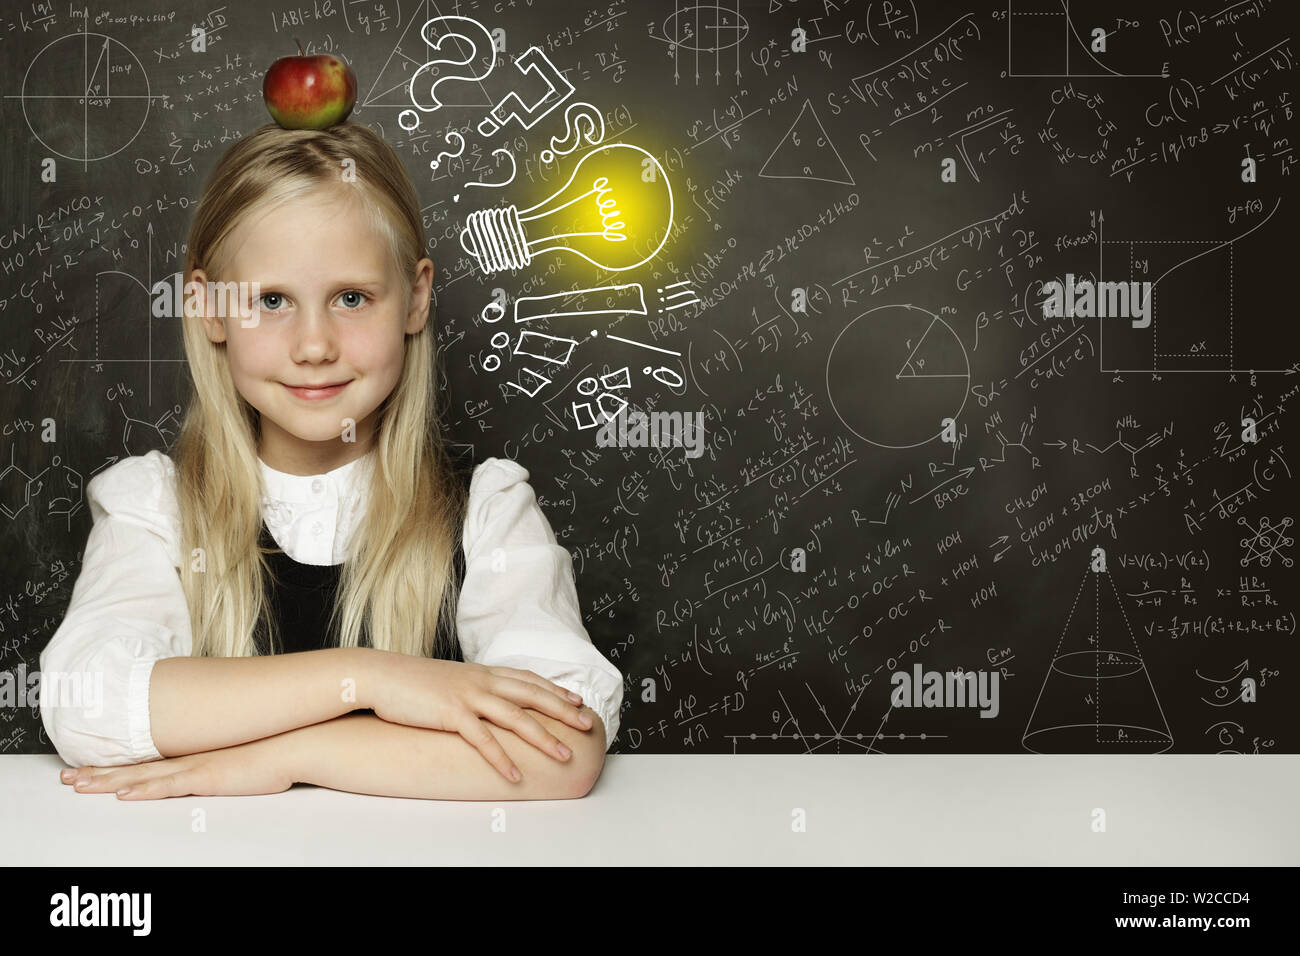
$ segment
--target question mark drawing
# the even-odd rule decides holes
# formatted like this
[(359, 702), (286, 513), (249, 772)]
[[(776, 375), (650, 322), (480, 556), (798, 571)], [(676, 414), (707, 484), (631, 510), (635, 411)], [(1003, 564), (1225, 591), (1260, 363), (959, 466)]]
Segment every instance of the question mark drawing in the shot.
[(511, 120), (516, 120), (526, 130), (531, 128), (574, 93), (574, 88), (540, 48), (533, 46), (515, 60), (515, 66), (523, 76), (533, 72), (548, 86), (547, 92), (531, 105), (526, 104), (517, 92), (511, 91), (495, 105), (478, 125), (478, 132), (485, 137), (492, 136)]
[[(449, 80), (480, 81), (494, 70), (496, 62), (496, 50), (491, 35), (481, 23), (470, 18), (450, 15), (430, 19), (421, 27), (421, 35), (425, 42), (437, 56), (424, 64), (413, 74), (408, 85), (409, 94), (414, 107), (424, 113), (435, 112), (443, 105), (437, 94), (438, 85)], [(443, 46), (452, 40), (465, 41), (471, 48), (470, 54), (462, 58), (443, 55)], [(420, 116), (413, 109), (400, 112), (398, 119), (399, 125), (408, 132), (419, 126)], [(483, 70), (470, 65), (487, 51), (488, 65)], [(447, 31), (435, 40), (432, 35), (445, 26)], [(444, 71), (445, 66), (461, 68)]]
[[(513, 154), (507, 148), (498, 148), (493, 150), (493, 155), (503, 154), (509, 159), (511, 167), (511, 172), (507, 178), (501, 182), (493, 183), (477, 181), (466, 183), (466, 187), (477, 186), (487, 188), (500, 188), (508, 185), (512, 183), (517, 173), (517, 163)], [(454, 201), (459, 201), (459, 193), (453, 197)]]
[(430, 162), (431, 169), (436, 172), (444, 156), (449, 159), (459, 158), (463, 154), (465, 147), (465, 141), (462, 135), (456, 131), (451, 131), (445, 135), (445, 142), (449, 145), (453, 136), (459, 140), (459, 146), (456, 152), (440, 151), (435, 159)]
[(602, 142), (605, 135), (604, 120), (599, 110), (588, 102), (578, 102), (567, 106), (564, 116), (565, 132), (561, 137), (550, 137), (550, 148), (541, 151), (540, 158), (543, 163), (548, 163), (560, 156), (567, 155), (577, 149), (584, 141), (592, 147)]

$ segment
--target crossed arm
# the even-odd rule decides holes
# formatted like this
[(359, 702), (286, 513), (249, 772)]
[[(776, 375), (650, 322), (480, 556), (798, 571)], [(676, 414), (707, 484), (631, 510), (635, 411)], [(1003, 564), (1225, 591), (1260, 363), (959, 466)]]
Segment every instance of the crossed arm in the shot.
[[(117, 767), (83, 767), (64, 771), (61, 779), (79, 792), (113, 792), (123, 799), (150, 799), (186, 795), (237, 795), (282, 792), (298, 782), (375, 795), (458, 800), (520, 800), (581, 798), (589, 792), (604, 765), (605, 729), (599, 716), (584, 704), (581, 711), (592, 718), (592, 727), (585, 732), (528, 707), (525, 712), (573, 752), (564, 762), (507, 729), (483, 722), (522, 773), (522, 781), (510, 782), (458, 733), (389, 723), (371, 713), (355, 711), (366, 701), (342, 702), (338, 690), (341, 679), (369, 660), (344, 649), (264, 658), (223, 659), (171, 658), (156, 663), (150, 701), (154, 741), (164, 759)], [(195, 713), (222, 714), (219, 720), (194, 720)]]
[(382, 795), (464, 800), (563, 799), (585, 797), (599, 775), (604, 759), (604, 726), (594, 710), (582, 708), (593, 720), (592, 730), (582, 732), (536, 710), (528, 713), (574, 751), (571, 759), (562, 763), (506, 729), (491, 725), (487, 726), (522, 772), (519, 784), (507, 780), (458, 734), (392, 724), (370, 714), (353, 714), (289, 733), (286, 744), (294, 749), (300, 781), (336, 789)]

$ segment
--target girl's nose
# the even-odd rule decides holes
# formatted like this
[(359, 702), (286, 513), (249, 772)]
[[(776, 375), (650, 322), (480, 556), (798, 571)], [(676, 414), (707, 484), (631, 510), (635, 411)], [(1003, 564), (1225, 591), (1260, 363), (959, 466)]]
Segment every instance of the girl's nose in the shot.
[(318, 360), (325, 357), (330, 357), (337, 347), (337, 331), (334, 320), (327, 309), (314, 307), (300, 309), (294, 324), (294, 343), (295, 357), (301, 360)]

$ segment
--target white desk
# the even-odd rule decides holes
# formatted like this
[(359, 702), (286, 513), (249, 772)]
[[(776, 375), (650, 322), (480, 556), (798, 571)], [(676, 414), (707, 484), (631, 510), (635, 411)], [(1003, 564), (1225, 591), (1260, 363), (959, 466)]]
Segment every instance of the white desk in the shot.
[[(0, 860), (9, 865), (606, 865), (932, 865), (1295, 865), (1300, 862), (1299, 756), (1050, 757), (1046, 756), (713, 756), (610, 755), (595, 789), (583, 800), (538, 802), (456, 802), (374, 797), (299, 785), (282, 794), (245, 797), (190, 797), (127, 803), (110, 794), (79, 794), (57, 780), (63, 764), (56, 756), (0, 756)], [(1091, 832), (1092, 810), (1106, 810), (1107, 832)], [(792, 832), (793, 809), (806, 810), (807, 833)], [(193, 811), (203, 809), (207, 832), (192, 832)], [(505, 832), (492, 832), (493, 812), (504, 808)]]

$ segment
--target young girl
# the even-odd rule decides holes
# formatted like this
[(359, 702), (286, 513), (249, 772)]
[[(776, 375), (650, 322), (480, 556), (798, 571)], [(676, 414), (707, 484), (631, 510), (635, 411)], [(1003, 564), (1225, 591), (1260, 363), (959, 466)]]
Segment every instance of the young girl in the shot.
[[(103, 683), (102, 706), (75, 708), (42, 694), (42, 720), (76, 790), (140, 799), (196, 794), (278, 793), (299, 782), (369, 794), (456, 799), (551, 799), (584, 796), (595, 782), (620, 721), (622, 674), (593, 646), (581, 622), (570, 556), (554, 536), (520, 464), (490, 457), (474, 468), (467, 494), (456, 477), (438, 426), (434, 333), (428, 324), (432, 275), (415, 188), (392, 149), (367, 127), (346, 123), (321, 131), (263, 127), (234, 145), (221, 159), (204, 190), (190, 231), (185, 272), (207, 292), (181, 320), (194, 391), (174, 451), (126, 458), (103, 471), (86, 487), (93, 523), (66, 617), (41, 655), (41, 672)], [(225, 309), (215, 291), (237, 290), (238, 309)]]

